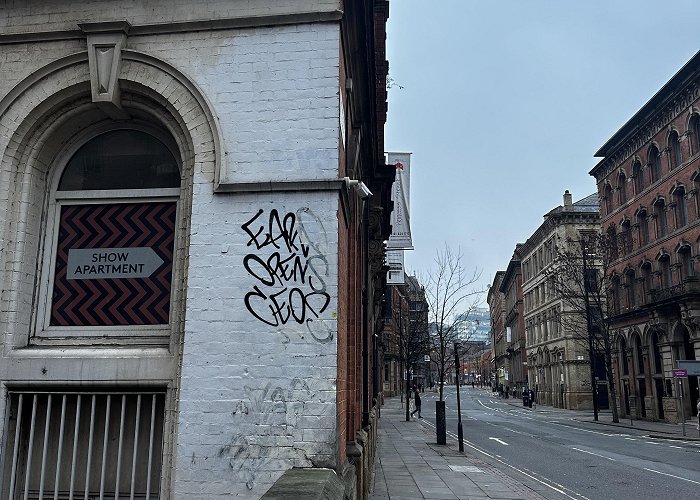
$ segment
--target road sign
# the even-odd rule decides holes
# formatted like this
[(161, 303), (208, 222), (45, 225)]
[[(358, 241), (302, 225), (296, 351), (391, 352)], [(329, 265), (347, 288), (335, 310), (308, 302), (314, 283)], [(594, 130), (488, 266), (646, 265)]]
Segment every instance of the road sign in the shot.
[(700, 376), (700, 360), (684, 360), (680, 361), (677, 361), (677, 367), (683, 369), (687, 369), (688, 375), (693, 376)]
[(675, 378), (686, 378), (688, 374), (686, 369), (673, 369), (672, 371), (674, 379)]

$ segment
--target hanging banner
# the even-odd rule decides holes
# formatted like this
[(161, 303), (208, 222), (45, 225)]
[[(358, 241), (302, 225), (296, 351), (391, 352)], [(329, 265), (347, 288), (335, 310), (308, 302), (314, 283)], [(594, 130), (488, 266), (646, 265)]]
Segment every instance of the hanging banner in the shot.
[(394, 249), (413, 250), (412, 239), (410, 225), (410, 165), (411, 153), (395, 153), (387, 153), (387, 164), (395, 166), (396, 172), (396, 176), (392, 188), (392, 194), (391, 198), (394, 204), (391, 219), (392, 231), (387, 244), (387, 249)]
[(387, 276), (387, 284), (392, 284), (396, 285), (405, 283), (404, 260), (404, 250), (387, 250), (386, 255), (386, 259), (389, 270)]

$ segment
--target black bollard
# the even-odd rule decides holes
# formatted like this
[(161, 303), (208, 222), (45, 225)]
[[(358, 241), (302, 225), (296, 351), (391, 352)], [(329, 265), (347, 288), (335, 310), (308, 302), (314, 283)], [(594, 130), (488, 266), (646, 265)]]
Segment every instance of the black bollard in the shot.
[(436, 421), (437, 443), (439, 445), (446, 445), (446, 418), (445, 401), (436, 401)]

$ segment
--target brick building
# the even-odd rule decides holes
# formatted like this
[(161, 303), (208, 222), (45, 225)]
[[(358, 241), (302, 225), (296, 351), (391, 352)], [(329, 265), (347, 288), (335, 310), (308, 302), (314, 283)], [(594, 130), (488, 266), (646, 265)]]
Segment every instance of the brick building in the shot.
[(515, 390), (519, 392), (522, 387), (528, 384), (526, 345), (523, 296), (522, 255), (522, 244), (516, 244), (515, 250), (501, 281), (499, 289), (503, 296), (504, 311), (505, 349), (504, 357), (508, 359), (508, 369), (504, 371), (502, 379), (503, 386), (511, 391)]
[[(587, 334), (581, 325), (586, 323), (581, 319), (581, 308), (551, 284), (551, 275), (561, 270), (556, 251), (578, 243), (581, 232), (599, 232), (598, 196), (594, 194), (573, 203), (571, 193), (565, 191), (563, 203), (546, 214), (542, 223), (521, 247), (523, 275), (524, 312), (528, 375), (531, 387), (536, 391), (539, 403), (562, 408), (577, 409), (592, 409), (592, 396)], [(604, 372), (598, 374), (601, 381), (605, 380)]]
[(680, 389), (684, 392), (685, 416), (694, 415), (698, 394), (697, 377), (675, 380), (671, 372), (678, 360), (700, 360), (700, 286), (697, 279), (700, 232), (700, 53), (698, 53), (595, 153), (603, 159), (589, 172), (596, 179), (601, 205), (602, 229), (620, 239), (619, 251), (613, 257), (610, 276), (612, 286), (610, 314), (616, 353), (614, 361), (621, 416), (676, 422), (680, 419)]
[(499, 373), (503, 378), (503, 374), (506, 369), (510, 369), (506, 351), (506, 341), (504, 320), (505, 314), (504, 296), (500, 289), (505, 271), (497, 271), (487, 293), (487, 301), (489, 310), (491, 325), (491, 350), (493, 354), (491, 358), (492, 368), (489, 379), (490, 383), (495, 387), (503, 381), (499, 377)]
[(397, 396), (406, 392), (406, 372), (410, 374), (410, 384), (425, 387), (430, 383), (429, 363), (424, 362), (424, 357), (428, 352), (428, 308), (424, 289), (415, 276), (409, 276), (404, 273), (404, 284), (390, 284), (385, 295), (384, 308), (384, 321), (381, 338), (384, 373), (383, 374), (383, 396)]
[(0, 497), (45, 494), (155, 495), (159, 498), (261, 497), (288, 469), (320, 467), (334, 469), (350, 498), (366, 496), (374, 446), (374, 406), (378, 395), (375, 330), (380, 321), (385, 273), (382, 242), (389, 237), (390, 191), (395, 169), (384, 165), (383, 128), (386, 116), (385, 1), (297, 0), (248, 2), (164, 0), (44, 1), (6, 3), (0, 21), (0, 310)]

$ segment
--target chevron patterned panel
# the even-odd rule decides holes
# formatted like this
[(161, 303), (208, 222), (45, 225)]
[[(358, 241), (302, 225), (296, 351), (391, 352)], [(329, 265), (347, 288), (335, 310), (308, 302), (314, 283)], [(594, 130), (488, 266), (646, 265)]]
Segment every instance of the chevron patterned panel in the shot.
[[(169, 319), (176, 206), (176, 202), (160, 202), (156, 203), (139, 203), (62, 205), (57, 252), (50, 324), (54, 326), (110, 326), (167, 324)], [(132, 247), (150, 247), (164, 262), (148, 278), (67, 279), (68, 250), (76, 249), (126, 248)]]

